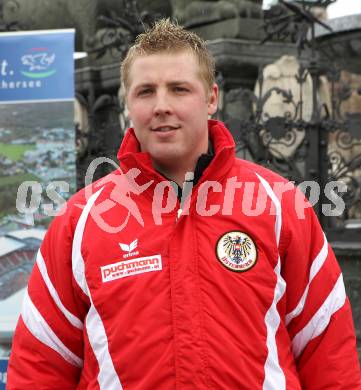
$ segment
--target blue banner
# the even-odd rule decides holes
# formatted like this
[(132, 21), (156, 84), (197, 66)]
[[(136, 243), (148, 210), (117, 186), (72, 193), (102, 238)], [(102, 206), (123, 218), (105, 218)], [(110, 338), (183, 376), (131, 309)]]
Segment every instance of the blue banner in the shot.
[(0, 102), (36, 102), (54, 100), (73, 100), (74, 96), (74, 30), (47, 30), (45, 31), (37, 31), (0, 33)]
[(7, 373), (6, 373), (8, 365), (8, 358), (0, 358), (0, 390), (5, 390), (6, 387)]

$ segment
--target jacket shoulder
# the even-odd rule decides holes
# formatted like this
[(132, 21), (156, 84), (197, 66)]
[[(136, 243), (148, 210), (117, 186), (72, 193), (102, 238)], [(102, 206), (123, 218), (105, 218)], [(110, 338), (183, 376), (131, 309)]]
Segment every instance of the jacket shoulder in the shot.
[(82, 213), (88, 202), (92, 200), (94, 195), (98, 200), (104, 199), (111, 190), (116, 182), (116, 178), (118, 175), (117, 171), (113, 171), (107, 175), (95, 181), (79, 190), (68, 199), (53, 220), (51, 224), (57, 226), (65, 224), (69, 225), (69, 228), (74, 229)]
[(236, 167), (245, 170), (262, 177), (264, 179), (269, 183), (272, 184), (277, 182), (286, 183), (290, 182), (290, 181), (272, 170), (261, 165), (247, 160), (237, 158), (236, 157), (235, 162)]

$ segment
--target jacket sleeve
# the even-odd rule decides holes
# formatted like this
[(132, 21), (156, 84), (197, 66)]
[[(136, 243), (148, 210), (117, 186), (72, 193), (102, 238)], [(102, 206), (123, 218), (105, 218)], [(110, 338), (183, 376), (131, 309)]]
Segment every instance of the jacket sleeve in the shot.
[(75, 282), (72, 272), (72, 263), (73, 221), (76, 217), (67, 210), (64, 215), (57, 216), (52, 223), (45, 237), (37, 256), (25, 296), (21, 313), (15, 333), (9, 362), (7, 390), (24, 389), (73, 389), (77, 387), (83, 364), (83, 324), (88, 305), (87, 298)]
[(333, 252), (314, 212), (312, 207), (301, 199), (299, 195), (294, 200), (286, 199), (284, 206), (284, 220), (282, 266), (282, 271), (286, 284), (286, 311), (285, 320), (292, 344), (292, 350), (296, 363), (303, 389), (315, 390), (320, 389), (348, 389), (352, 390), (361, 389), (361, 376), (356, 347), (356, 341), (350, 304), (346, 294), (341, 271)]

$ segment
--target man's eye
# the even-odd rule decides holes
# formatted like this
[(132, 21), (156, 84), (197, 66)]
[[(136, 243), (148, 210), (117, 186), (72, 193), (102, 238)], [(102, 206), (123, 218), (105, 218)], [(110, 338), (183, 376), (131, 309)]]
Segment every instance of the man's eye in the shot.
[(183, 87), (174, 87), (174, 91), (177, 92), (187, 92), (188, 90), (187, 88)]
[(142, 89), (144, 90), (140, 90), (138, 93), (139, 96), (149, 95), (152, 91), (151, 89)]

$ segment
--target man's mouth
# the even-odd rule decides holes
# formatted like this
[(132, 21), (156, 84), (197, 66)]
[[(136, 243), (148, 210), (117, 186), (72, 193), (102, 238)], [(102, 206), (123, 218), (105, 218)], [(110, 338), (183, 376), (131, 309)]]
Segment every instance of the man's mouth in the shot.
[(167, 132), (179, 129), (181, 127), (179, 126), (172, 126), (166, 125), (168, 126), (159, 126), (152, 128), (151, 127), (151, 131), (160, 132)]

